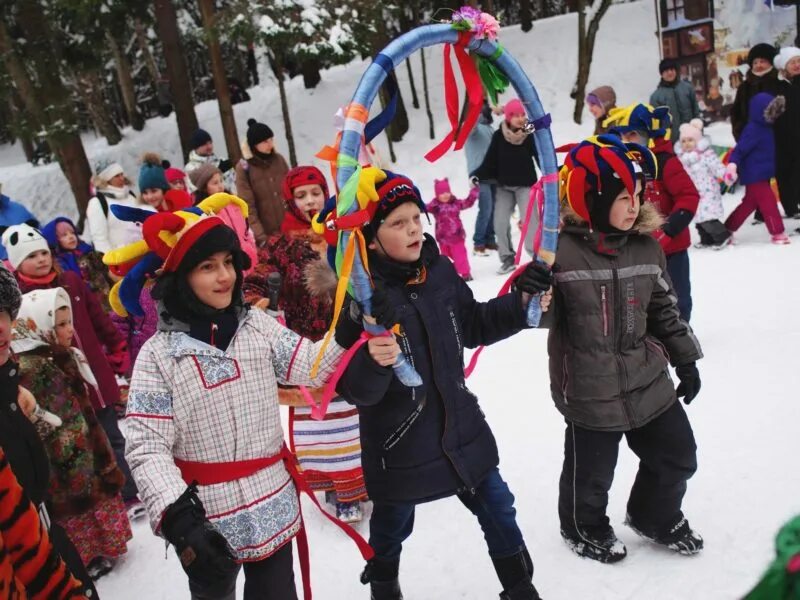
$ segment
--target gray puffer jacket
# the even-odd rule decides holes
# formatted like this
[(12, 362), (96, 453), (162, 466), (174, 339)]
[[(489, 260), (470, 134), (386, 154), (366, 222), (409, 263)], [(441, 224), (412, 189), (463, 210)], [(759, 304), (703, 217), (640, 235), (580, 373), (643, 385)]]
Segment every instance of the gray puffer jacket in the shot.
[(554, 303), (542, 325), (550, 327), (548, 344), (551, 391), (556, 406), (566, 419), (588, 429), (612, 431), (625, 431), (641, 427), (662, 413), (676, 401), (675, 390), (667, 367), (684, 365), (702, 358), (702, 351), (689, 325), (680, 318), (673, 289), (666, 272), (666, 258), (657, 241), (649, 235), (662, 221), (653, 205), (645, 204), (631, 234), (607, 237), (592, 231), (573, 213), (565, 215), (556, 257)]

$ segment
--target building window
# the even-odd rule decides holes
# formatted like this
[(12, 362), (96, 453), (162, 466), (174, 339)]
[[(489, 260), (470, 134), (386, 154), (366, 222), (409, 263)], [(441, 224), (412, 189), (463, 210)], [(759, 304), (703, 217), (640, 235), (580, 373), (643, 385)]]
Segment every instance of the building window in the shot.
[[(668, 27), (673, 23), (684, 18), (684, 0), (660, 0), (661, 8), (661, 21), (662, 27)], [(690, 2), (691, 0), (686, 0)]]

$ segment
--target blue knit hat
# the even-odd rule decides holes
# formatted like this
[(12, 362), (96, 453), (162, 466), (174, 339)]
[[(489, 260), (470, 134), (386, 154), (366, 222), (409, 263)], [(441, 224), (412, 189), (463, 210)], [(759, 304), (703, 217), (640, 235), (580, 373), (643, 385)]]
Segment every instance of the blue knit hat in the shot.
[(140, 191), (151, 189), (161, 189), (165, 191), (170, 189), (160, 157), (156, 154), (148, 153), (143, 156), (142, 165), (140, 169), (138, 183)]

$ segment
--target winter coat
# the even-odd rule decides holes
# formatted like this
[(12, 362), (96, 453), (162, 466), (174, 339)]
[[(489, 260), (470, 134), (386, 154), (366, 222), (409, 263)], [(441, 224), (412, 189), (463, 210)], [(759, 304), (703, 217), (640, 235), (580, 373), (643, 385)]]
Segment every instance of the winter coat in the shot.
[(437, 242), (445, 244), (456, 244), (462, 242), (467, 238), (460, 216), (460, 212), (473, 206), (479, 197), (479, 186), (471, 187), (468, 197), (459, 201), (453, 195), (448, 203), (439, 202), (438, 197), (426, 205), (427, 212), (435, 216), (435, 237)]
[[(30, 221), (37, 221), (30, 211), (23, 205), (17, 202), (13, 201), (6, 195), (0, 194), (0, 227), (8, 227), (14, 225), (21, 224)], [(7, 253), (4, 247), (0, 243), (0, 260), (7, 260)]]
[(695, 219), (696, 223), (701, 223), (712, 220), (722, 220), (724, 216), (724, 206), (719, 182), (725, 174), (726, 167), (711, 146), (708, 138), (704, 137), (698, 143), (694, 150), (687, 152), (683, 151), (680, 141), (675, 144), (675, 152), (695, 186), (700, 198)]
[[(185, 165), (184, 170), (187, 175), (190, 191), (194, 191), (194, 187), (188, 177), (188, 175), (199, 167), (205, 164), (210, 164), (219, 169), (223, 159), (217, 156), (213, 153), (207, 156), (201, 156), (195, 150), (191, 150), (189, 155), (189, 159)], [(232, 168), (222, 173), (224, 186), (226, 190), (230, 190), (230, 194), (237, 195), (237, 190), (234, 170)]]
[(777, 120), (773, 129), (776, 137), (776, 172), (781, 173), (786, 172), (790, 178), (800, 167), (800, 77), (796, 77), (792, 80), (788, 81), (784, 93), (786, 100), (786, 106), (785, 113)]
[(402, 335), (399, 339), (405, 359), (412, 364), (423, 380), (422, 387), (410, 388), (400, 383), (391, 368), (382, 367), (373, 361), (364, 346), (356, 353), (336, 389), (345, 399), (358, 406), (361, 429), (362, 464), (369, 497), (376, 502), (422, 502), (476, 488), (499, 461), (495, 439), (474, 394), (467, 388), (464, 378), (464, 349), (494, 343), (515, 334), (525, 327), (525, 318), (520, 294), (511, 293), (484, 303), (476, 301), (469, 287), (457, 273), (450, 260), (440, 255), (433, 239), (426, 235), (422, 256), (423, 269), (417, 272), (415, 282), (410, 282), (409, 267), (385, 261), (370, 253), (370, 267), (374, 278), (382, 282), (398, 314)]
[(551, 393), (557, 408), (567, 420), (587, 429), (614, 431), (627, 431), (644, 425), (668, 409), (677, 399), (667, 366), (685, 365), (702, 358), (701, 349), (689, 325), (681, 320), (674, 291), (667, 275), (665, 256), (658, 244), (649, 234), (659, 225), (661, 219), (650, 205), (644, 204), (632, 233), (608, 237), (593, 231), (572, 212), (565, 217), (557, 248), (553, 303), (542, 324), (550, 327), (548, 346)]
[(765, 111), (774, 98), (768, 94), (758, 94), (751, 99), (749, 107), (749, 120), (742, 132), (736, 145), (730, 155), (729, 162), (737, 165), (739, 182), (744, 185), (764, 181), (768, 181), (776, 175), (776, 148), (773, 124), (769, 122), (765, 116)]
[[(692, 216), (696, 213), (699, 202), (699, 194), (692, 181), (681, 162), (675, 155), (671, 143), (667, 140), (662, 138), (655, 141), (653, 149), (658, 165), (658, 176), (656, 180), (648, 180), (645, 189), (645, 199), (657, 207), (662, 216), (669, 220), (670, 216), (682, 210), (688, 211)], [(660, 231), (658, 237), (664, 251), (667, 256), (687, 249), (691, 244), (691, 239), (688, 227), (684, 227), (673, 238)]]
[[(124, 484), (124, 476), (118, 467), (107, 436), (99, 422), (91, 403), (86, 383), (80, 374), (72, 351), (54, 344), (39, 347), (20, 354), (21, 385), (31, 391), (40, 406), (58, 416), (64, 424), (50, 431), (43, 439), (50, 459), (49, 508), (54, 518), (59, 519), (84, 513), (101, 501), (116, 496)], [(16, 339), (22, 336), (26, 328), (36, 326), (30, 321), (17, 323)]]
[(289, 168), (283, 156), (274, 151), (267, 159), (254, 156), (246, 142), (242, 145), (243, 159), (236, 165), (236, 184), (239, 196), (247, 202), (249, 209), (249, 221), (258, 244), (263, 244), (269, 236), (279, 233), (285, 210), (285, 203), (282, 192), (282, 182)]
[(114, 372), (107, 359), (106, 354), (118, 351), (123, 346), (125, 341), (110, 319), (95, 294), (89, 290), (78, 275), (68, 270), (60, 274), (50, 283), (35, 282), (15, 272), (20, 289), (24, 294), (34, 290), (61, 287), (67, 291), (71, 299), (75, 337), (74, 345), (80, 348), (86, 356), (98, 384), (99, 397), (93, 388), (89, 390), (94, 408), (98, 409), (116, 404), (120, 400), (119, 390)]
[(34, 425), (22, 411), (18, 403), (20, 372), (19, 364), (9, 359), (0, 369), (0, 444), (20, 483), (31, 501), (37, 506), (45, 501), (50, 477), (50, 467), (48, 455)]
[(127, 342), (130, 359), (131, 368), (129, 372), (125, 373), (125, 377), (130, 378), (137, 357), (144, 343), (157, 332), (158, 318), (157, 305), (151, 295), (152, 287), (145, 285), (139, 295), (139, 302), (144, 314), (141, 318), (130, 314), (126, 317), (121, 317), (113, 311), (110, 315), (111, 320), (121, 335)]
[(117, 188), (111, 186), (96, 190), (104, 197), (105, 207), (97, 195), (90, 199), (86, 212), (86, 230), (83, 237), (89, 237), (96, 250), (102, 253), (133, 243), (142, 239), (141, 223), (123, 221), (117, 218), (109, 208), (116, 204), (152, 211), (152, 207), (139, 200), (129, 187)]
[(538, 162), (538, 157), (532, 134), (527, 136), (520, 145), (509, 142), (504, 135), (503, 129), (507, 127), (505, 120), (494, 133), (483, 161), (479, 167), (471, 173), (481, 181), (491, 181), (501, 186), (512, 187), (530, 187), (536, 183), (537, 177), (534, 161)]
[(693, 85), (689, 82), (681, 79), (671, 82), (667, 82), (662, 79), (650, 97), (650, 104), (655, 107), (668, 106), (671, 117), (671, 140), (676, 141), (680, 138), (679, 128), (681, 124), (690, 122), (693, 118), (700, 118), (701, 114)]
[(71, 574), (51, 542), (50, 535), (36, 508), (31, 502), (11, 468), (2, 447), (0, 447), (0, 587), (6, 600), (46, 600), (86, 599), (81, 590), (81, 585)]
[[(161, 320), (158, 333), (146, 342), (138, 356), (131, 382), (127, 408), (126, 457), (148, 513), (153, 531), (159, 533), (163, 513), (187, 488), (176, 461), (203, 463), (229, 463), (274, 457), (285, 446), (278, 400), (278, 383), (318, 387), (331, 376), (344, 350), (333, 341), (324, 355), (316, 378), (309, 374), (320, 347), (285, 328), (260, 310), (242, 310), (238, 329), (225, 351), (188, 336), (189, 326), (173, 319)], [(296, 488), (282, 460), (245, 477), (211, 485), (199, 485), (198, 494), (208, 516), (234, 550), (240, 562), (264, 559), (292, 539), (302, 526)]]
[(761, 76), (756, 76), (751, 71), (747, 73), (742, 84), (737, 89), (730, 115), (731, 124), (734, 137), (737, 143), (749, 119), (750, 109), (750, 103), (753, 97), (759, 93), (765, 92), (775, 96), (787, 94), (788, 83), (778, 78), (777, 70), (773, 69)]
[(494, 132), (491, 121), (485, 122), (480, 118), (468, 136), (464, 147), (467, 165), (467, 171), (470, 175), (479, 168), (485, 157), (492, 140)]

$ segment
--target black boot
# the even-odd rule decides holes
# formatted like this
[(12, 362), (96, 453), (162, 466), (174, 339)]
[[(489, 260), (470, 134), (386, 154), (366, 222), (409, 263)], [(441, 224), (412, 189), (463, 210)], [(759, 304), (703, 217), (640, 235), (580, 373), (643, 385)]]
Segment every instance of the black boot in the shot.
[(627, 551), (623, 543), (618, 539), (610, 526), (602, 526), (600, 527), (585, 527), (578, 531), (561, 529), (562, 537), (573, 552), (582, 557), (589, 558), (604, 563), (617, 563), (626, 557)]
[(492, 559), (497, 575), (504, 590), (500, 595), (501, 600), (541, 600), (541, 599), (532, 583), (533, 570), (533, 563), (528, 550), (524, 548), (519, 552), (509, 557)]
[(685, 517), (683, 517), (665, 531), (661, 532), (652, 531), (645, 527), (641, 527), (634, 522), (627, 514), (625, 522), (632, 530), (642, 537), (658, 544), (663, 545), (672, 550), (680, 554), (689, 556), (699, 553), (704, 547), (703, 538), (695, 531), (690, 526)]
[(398, 578), (399, 570), (399, 559), (388, 561), (375, 558), (368, 561), (360, 578), (362, 584), (370, 583), (371, 595), (371, 600), (403, 600), (403, 597)]

